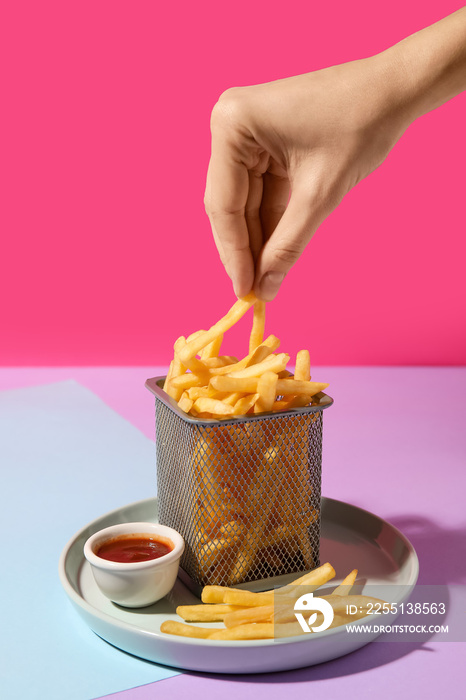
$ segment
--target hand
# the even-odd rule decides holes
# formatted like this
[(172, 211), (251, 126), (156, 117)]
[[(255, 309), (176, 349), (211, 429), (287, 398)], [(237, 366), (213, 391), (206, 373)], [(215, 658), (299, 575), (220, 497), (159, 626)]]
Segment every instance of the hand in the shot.
[(266, 301), (273, 299), (287, 273), (300, 256), (318, 227), (353, 187), (381, 164), (410, 123), (418, 116), (448, 99), (465, 87), (466, 14), (460, 11), (384, 52), (373, 57), (262, 85), (229, 89), (221, 96), (212, 113), (212, 153), (207, 176), (205, 202), (219, 254), (238, 296), (244, 296), (253, 288), (258, 297)]

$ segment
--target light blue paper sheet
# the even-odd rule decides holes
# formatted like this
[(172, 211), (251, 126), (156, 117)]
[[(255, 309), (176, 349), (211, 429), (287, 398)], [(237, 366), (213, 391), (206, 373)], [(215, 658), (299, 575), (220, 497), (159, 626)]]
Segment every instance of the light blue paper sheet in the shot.
[(62, 550), (70, 538), (84, 525), (110, 510), (155, 495), (155, 445), (86, 388), (72, 380), (44, 386), (0, 392), (1, 546), (0, 601), (0, 694), (2, 698), (27, 700), (86, 700), (173, 676), (178, 672), (133, 657), (114, 648), (96, 636), (76, 613), (61, 586), (58, 576), (58, 561)]

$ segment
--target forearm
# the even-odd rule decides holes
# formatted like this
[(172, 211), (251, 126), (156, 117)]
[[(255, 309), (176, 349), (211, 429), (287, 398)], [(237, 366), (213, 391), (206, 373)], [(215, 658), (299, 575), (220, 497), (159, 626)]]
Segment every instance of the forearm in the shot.
[(466, 7), (434, 24), (410, 36), (379, 55), (380, 60), (393, 74), (399, 93), (400, 107), (405, 113), (409, 122), (438, 107), (466, 89)]

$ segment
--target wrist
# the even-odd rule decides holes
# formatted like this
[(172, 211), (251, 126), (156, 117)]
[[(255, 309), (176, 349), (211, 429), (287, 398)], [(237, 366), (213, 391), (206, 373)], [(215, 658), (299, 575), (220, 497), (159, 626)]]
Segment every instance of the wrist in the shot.
[(409, 124), (420, 116), (436, 108), (466, 89), (466, 7), (432, 25), (410, 36), (377, 56), (391, 75), (391, 80), (396, 94), (394, 102), (404, 114)]

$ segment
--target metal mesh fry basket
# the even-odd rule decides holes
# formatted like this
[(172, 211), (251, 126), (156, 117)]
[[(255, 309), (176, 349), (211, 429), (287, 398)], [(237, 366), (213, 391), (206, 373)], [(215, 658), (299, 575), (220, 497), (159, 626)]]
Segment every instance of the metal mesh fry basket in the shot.
[(181, 576), (196, 593), (204, 584), (236, 586), (253, 582), (256, 590), (286, 581), (288, 575), (319, 566), (322, 435), (322, 412), (334, 401), (322, 392), (313, 398), (312, 406), (275, 413), (265, 413), (220, 421), (195, 418), (184, 413), (162, 389), (164, 376), (147, 380), (146, 387), (155, 395), (156, 419), (157, 484), (160, 522), (177, 530), (185, 540), (185, 551), (181, 560)]

